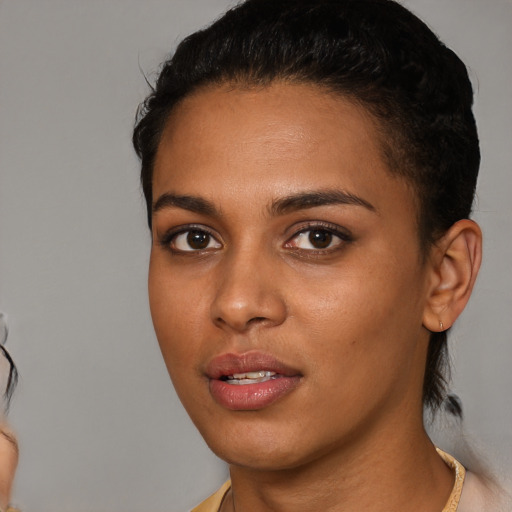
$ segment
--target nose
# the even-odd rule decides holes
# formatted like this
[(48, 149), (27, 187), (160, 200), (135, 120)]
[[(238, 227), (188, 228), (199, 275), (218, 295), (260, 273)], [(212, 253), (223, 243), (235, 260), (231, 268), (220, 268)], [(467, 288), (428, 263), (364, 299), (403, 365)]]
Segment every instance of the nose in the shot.
[(279, 282), (278, 269), (269, 262), (265, 262), (264, 258), (260, 256), (251, 257), (247, 254), (241, 254), (225, 262), (218, 278), (216, 291), (211, 308), (211, 317), (214, 324), (221, 328), (231, 330), (242, 333), (257, 325), (270, 327), (282, 324), (286, 318), (287, 310), (284, 298), (279, 291)]

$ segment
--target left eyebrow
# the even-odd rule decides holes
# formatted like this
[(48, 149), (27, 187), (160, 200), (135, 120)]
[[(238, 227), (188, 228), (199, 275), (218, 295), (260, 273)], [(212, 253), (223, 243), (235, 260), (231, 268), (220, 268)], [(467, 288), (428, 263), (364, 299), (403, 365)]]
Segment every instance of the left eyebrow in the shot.
[(378, 213), (376, 208), (370, 203), (364, 199), (351, 193), (339, 190), (321, 190), (312, 192), (311, 191), (295, 194), (278, 199), (272, 202), (270, 209), (271, 214), (275, 216), (282, 215), (299, 210), (313, 208), (321, 206), (338, 204), (345, 205), (353, 205), (363, 207), (372, 212)]

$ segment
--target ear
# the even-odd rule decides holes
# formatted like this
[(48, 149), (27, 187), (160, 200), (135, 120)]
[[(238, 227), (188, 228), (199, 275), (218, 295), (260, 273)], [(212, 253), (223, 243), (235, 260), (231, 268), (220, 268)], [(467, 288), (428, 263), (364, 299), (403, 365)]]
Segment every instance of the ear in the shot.
[(433, 333), (443, 331), (451, 327), (464, 308), (468, 301), (480, 267), (482, 252), (482, 235), (479, 227), (473, 220), (463, 219), (453, 225), (432, 249), (430, 261), (431, 269), (431, 276), (422, 324)]

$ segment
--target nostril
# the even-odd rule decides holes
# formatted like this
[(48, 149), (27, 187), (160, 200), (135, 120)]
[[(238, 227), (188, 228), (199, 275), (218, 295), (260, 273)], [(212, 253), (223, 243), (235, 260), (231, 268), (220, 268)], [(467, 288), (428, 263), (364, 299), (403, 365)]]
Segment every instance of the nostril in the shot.
[(229, 322), (224, 319), (225, 318), (219, 317), (215, 320), (218, 325), (230, 325), (234, 326), (238, 330), (246, 330), (249, 326), (267, 322), (269, 319), (265, 317), (261, 316), (259, 317), (255, 317), (251, 318), (247, 321), (239, 322), (233, 321)]
[(263, 322), (267, 320), (265, 317), (254, 317), (249, 320), (248, 323), (256, 323)]

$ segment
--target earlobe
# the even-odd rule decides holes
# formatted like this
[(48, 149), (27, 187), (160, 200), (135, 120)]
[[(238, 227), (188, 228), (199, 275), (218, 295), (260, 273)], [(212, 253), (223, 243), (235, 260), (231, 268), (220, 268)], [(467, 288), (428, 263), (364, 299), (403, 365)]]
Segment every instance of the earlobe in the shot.
[(423, 319), (423, 325), (432, 332), (438, 332), (443, 331), (451, 327), (466, 305), (471, 294), (481, 262), (482, 252), (482, 236), (480, 228), (473, 220), (464, 219), (455, 223), (438, 242), (434, 248), (431, 263), (431, 283), (428, 293)]

